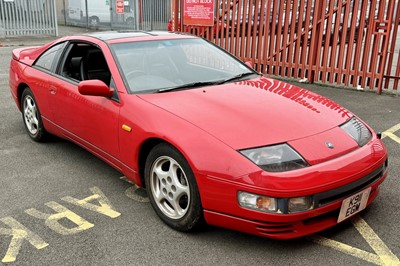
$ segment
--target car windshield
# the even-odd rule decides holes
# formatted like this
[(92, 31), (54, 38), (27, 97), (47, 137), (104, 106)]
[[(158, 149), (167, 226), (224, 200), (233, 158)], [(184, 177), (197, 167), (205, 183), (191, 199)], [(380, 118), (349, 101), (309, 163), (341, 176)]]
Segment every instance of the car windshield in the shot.
[(207, 42), (201, 39), (190, 39), (183, 39), (147, 41), (111, 44), (112, 49), (119, 67), (120, 72), (125, 80), (127, 86), (130, 93), (146, 93), (163, 92), (175, 90), (180, 90), (240, 80), (247, 78), (252, 75), (258, 75), (253, 70), (226, 52)]

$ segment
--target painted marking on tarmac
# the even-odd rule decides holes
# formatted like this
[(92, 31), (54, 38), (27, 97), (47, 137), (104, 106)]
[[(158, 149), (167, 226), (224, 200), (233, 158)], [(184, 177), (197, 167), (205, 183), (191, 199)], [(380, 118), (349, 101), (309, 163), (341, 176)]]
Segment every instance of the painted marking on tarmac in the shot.
[[(94, 225), (75, 213), (68, 209), (62, 205), (56, 202), (52, 201), (45, 204), (47, 206), (57, 212), (53, 214), (44, 213), (34, 208), (25, 210), (26, 213), (36, 218), (45, 220), (45, 225), (54, 231), (62, 235), (72, 235), (86, 230), (94, 227)], [(59, 222), (59, 221), (65, 218), (77, 225), (71, 228), (66, 227)]]
[[(89, 190), (94, 194), (90, 196), (80, 200), (69, 196), (65, 197), (62, 198), (62, 200), (77, 206), (102, 214), (111, 218), (115, 218), (120, 216), (122, 214), (114, 210), (114, 209), (111, 203), (102, 191), (97, 187), (93, 187)], [(94, 204), (89, 202), (95, 201), (93, 200), (95, 200), (101, 205)]]
[(2, 260), (3, 263), (14, 262), (20, 250), (24, 240), (28, 241), (31, 245), (40, 250), (50, 245), (44, 241), (41, 237), (31, 231), (12, 217), (8, 216), (0, 219), (0, 221), (9, 226), (11, 228), (0, 228), (0, 235), (10, 236), (11, 240), (8, 248), (5, 255)]
[(138, 186), (128, 179), (127, 177), (124, 176), (120, 177), (120, 179), (129, 183), (133, 186), (125, 190), (125, 194), (127, 197), (132, 199), (138, 202), (145, 203), (149, 202), (149, 199), (146, 194), (146, 191), (142, 188)]
[(376, 254), (365, 251), (337, 241), (320, 236), (311, 236), (307, 238), (320, 245), (325, 246), (344, 253), (366, 261), (377, 265), (390, 266), (400, 266), (400, 261), (397, 256), (392, 253), (392, 252), (367, 223), (360, 216), (350, 219), (354, 226), (361, 235), (375, 252)]
[[(76, 234), (94, 227), (94, 225), (82, 217), (60, 204), (54, 201), (51, 201), (44, 204), (55, 212), (51, 213), (48, 213), (40, 211), (34, 208), (28, 209), (24, 212), (35, 218), (43, 220), (45, 225), (50, 229), (62, 235), (69, 235)], [(0, 221), (9, 227), (2, 227), (0, 222), (0, 236), (4, 236), (11, 241), (5, 255), (1, 261), (4, 263), (15, 262), (25, 240), (38, 250), (48, 247), (49, 244), (43, 240), (40, 236), (30, 230), (12, 217), (8, 216), (0, 219)], [(93, 187), (89, 190), (94, 194), (82, 199), (78, 199), (71, 197), (63, 197), (62, 200), (85, 209), (91, 210), (112, 218), (116, 218), (122, 214), (117, 212), (103, 192), (97, 187)], [(76, 225), (72, 226), (72, 223), (68, 226), (63, 225), (62, 221), (67, 219)], [(93, 201), (97, 201), (98, 204), (93, 204)]]
[(393, 133), (400, 130), (400, 123), (387, 130), (382, 133), (382, 139), (385, 139), (383, 138), (388, 137), (400, 144), (400, 137), (399, 137)]

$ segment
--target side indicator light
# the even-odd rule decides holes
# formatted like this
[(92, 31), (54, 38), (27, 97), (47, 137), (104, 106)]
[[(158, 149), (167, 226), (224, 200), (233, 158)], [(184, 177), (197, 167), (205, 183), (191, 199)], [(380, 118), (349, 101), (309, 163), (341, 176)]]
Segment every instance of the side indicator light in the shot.
[(124, 124), (122, 125), (122, 129), (128, 132), (131, 132), (132, 130), (132, 128)]

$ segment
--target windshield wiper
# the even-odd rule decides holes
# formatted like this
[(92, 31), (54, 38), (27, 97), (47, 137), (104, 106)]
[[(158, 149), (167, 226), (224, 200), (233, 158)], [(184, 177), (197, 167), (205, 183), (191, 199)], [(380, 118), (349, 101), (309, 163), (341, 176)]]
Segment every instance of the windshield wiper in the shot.
[(181, 85), (173, 87), (165, 88), (157, 90), (158, 93), (174, 91), (182, 90), (199, 87), (212, 85), (219, 84), (219, 81), (209, 81), (205, 82), (197, 82), (186, 84)]
[(200, 87), (204, 86), (217, 85), (240, 79), (247, 76), (254, 75), (258, 75), (257, 73), (251, 72), (246, 72), (223, 80), (211, 81), (207, 81), (197, 82), (180, 85), (174, 87), (164, 88), (157, 90), (158, 93), (168, 92), (175, 91), (183, 90), (187, 89)]
[(222, 84), (236, 80), (240, 79), (247, 76), (254, 75), (258, 75), (258, 73), (250, 72), (244, 72), (246, 73), (242, 73), (237, 75), (218, 82), (215, 84)]

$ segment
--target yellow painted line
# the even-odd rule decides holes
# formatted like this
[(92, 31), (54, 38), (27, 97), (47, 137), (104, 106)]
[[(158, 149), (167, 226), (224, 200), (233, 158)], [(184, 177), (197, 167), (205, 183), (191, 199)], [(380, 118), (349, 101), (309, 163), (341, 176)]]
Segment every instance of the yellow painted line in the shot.
[(144, 196), (142, 196), (136, 193), (137, 190), (141, 188), (136, 185), (137, 184), (133, 184), (133, 186), (127, 189), (126, 188), (125, 194), (128, 198), (132, 199), (138, 202), (145, 203), (149, 202), (149, 198)]
[(138, 202), (145, 203), (149, 202), (149, 198), (138, 194), (136, 191), (141, 188), (135, 184), (125, 176), (121, 176), (120, 179), (133, 185), (127, 189), (126, 188), (125, 194), (128, 198), (132, 199)]
[(10, 244), (4, 257), (2, 260), (3, 263), (14, 262), (19, 253), (24, 240), (28, 242), (37, 249), (43, 249), (49, 245), (39, 236), (28, 229), (12, 217), (5, 217), (0, 219), (0, 221), (9, 226), (11, 228), (0, 228), (0, 235), (11, 236)]
[[(45, 205), (55, 211), (52, 213), (46, 213), (33, 208), (25, 210), (25, 213), (33, 217), (44, 221), (46, 226), (56, 232), (62, 235), (72, 235), (94, 227), (94, 224), (91, 223), (62, 205), (54, 201), (49, 201)], [(13, 218), (9, 216), (9, 217), (0, 218), (0, 222), (6, 224), (9, 228), (0, 227), (0, 236), (6, 236), (10, 241), (8, 248), (4, 257), (1, 262), (6, 263), (15, 261), (25, 240), (37, 249), (43, 249), (49, 245), (39, 236), (30, 230)], [(112, 218), (116, 218), (122, 214), (113, 209), (113, 207), (109, 200), (101, 190), (97, 187), (93, 187), (89, 189), (93, 194), (83, 199), (78, 199), (71, 197), (65, 197), (61, 199), (82, 208), (94, 211)], [(77, 226), (72, 227), (70, 226), (66, 227), (60, 222), (66, 218)]]
[[(77, 214), (73, 212), (57, 202), (52, 201), (45, 204), (47, 206), (57, 212), (53, 214), (44, 213), (34, 208), (29, 209), (25, 210), (26, 213), (36, 218), (45, 220), (45, 225), (54, 231), (62, 235), (72, 235), (91, 228), (95, 226)], [(71, 228), (67, 227), (58, 222), (63, 219), (65, 218), (77, 225)]]
[[(120, 216), (122, 214), (114, 209), (110, 201), (101, 190), (97, 187), (93, 187), (89, 190), (94, 194), (90, 196), (80, 200), (69, 196), (65, 197), (62, 198), (62, 200), (77, 206), (102, 214), (111, 218), (115, 218)], [(90, 202), (96, 201), (100, 204), (94, 204)]]
[(400, 260), (391, 251), (383, 241), (379, 237), (367, 223), (360, 217), (356, 217), (351, 220), (354, 226), (375, 252), (376, 254), (368, 252), (352, 246), (330, 239), (320, 236), (315, 235), (307, 238), (314, 242), (323, 246), (328, 247), (341, 252), (363, 260), (377, 265), (390, 266), (400, 266)]
[(360, 217), (355, 217), (352, 221), (353, 224), (358, 231), (368, 243), (380, 258), (382, 262), (382, 265), (400, 265), (400, 261), (391, 251), (387, 246), (379, 237), (369, 225)]
[(382, 139), (387, 136), (388, 137), (400, 144), (400, 137), (399, 137), (392, 133), (388, 132), (384, 132), (383, 135)]
[(383, 138), (388, 137), (400, 144), (400, 137), (399, 137), (396, 135), (394, 133), (400, 130), (400, 123), (387, 130), (382, 133), (382, 139), (385, 139)]
[(320, 236), (316, 235), (317, 236), (311, 236), (307, 238), (320, 245), (328, 247), (341, 252), (352, 256), (369, 262), (377, 265), (381, 265), (381, 261), (379, 256), (375, 254), (356, 248), (340, 242)]

